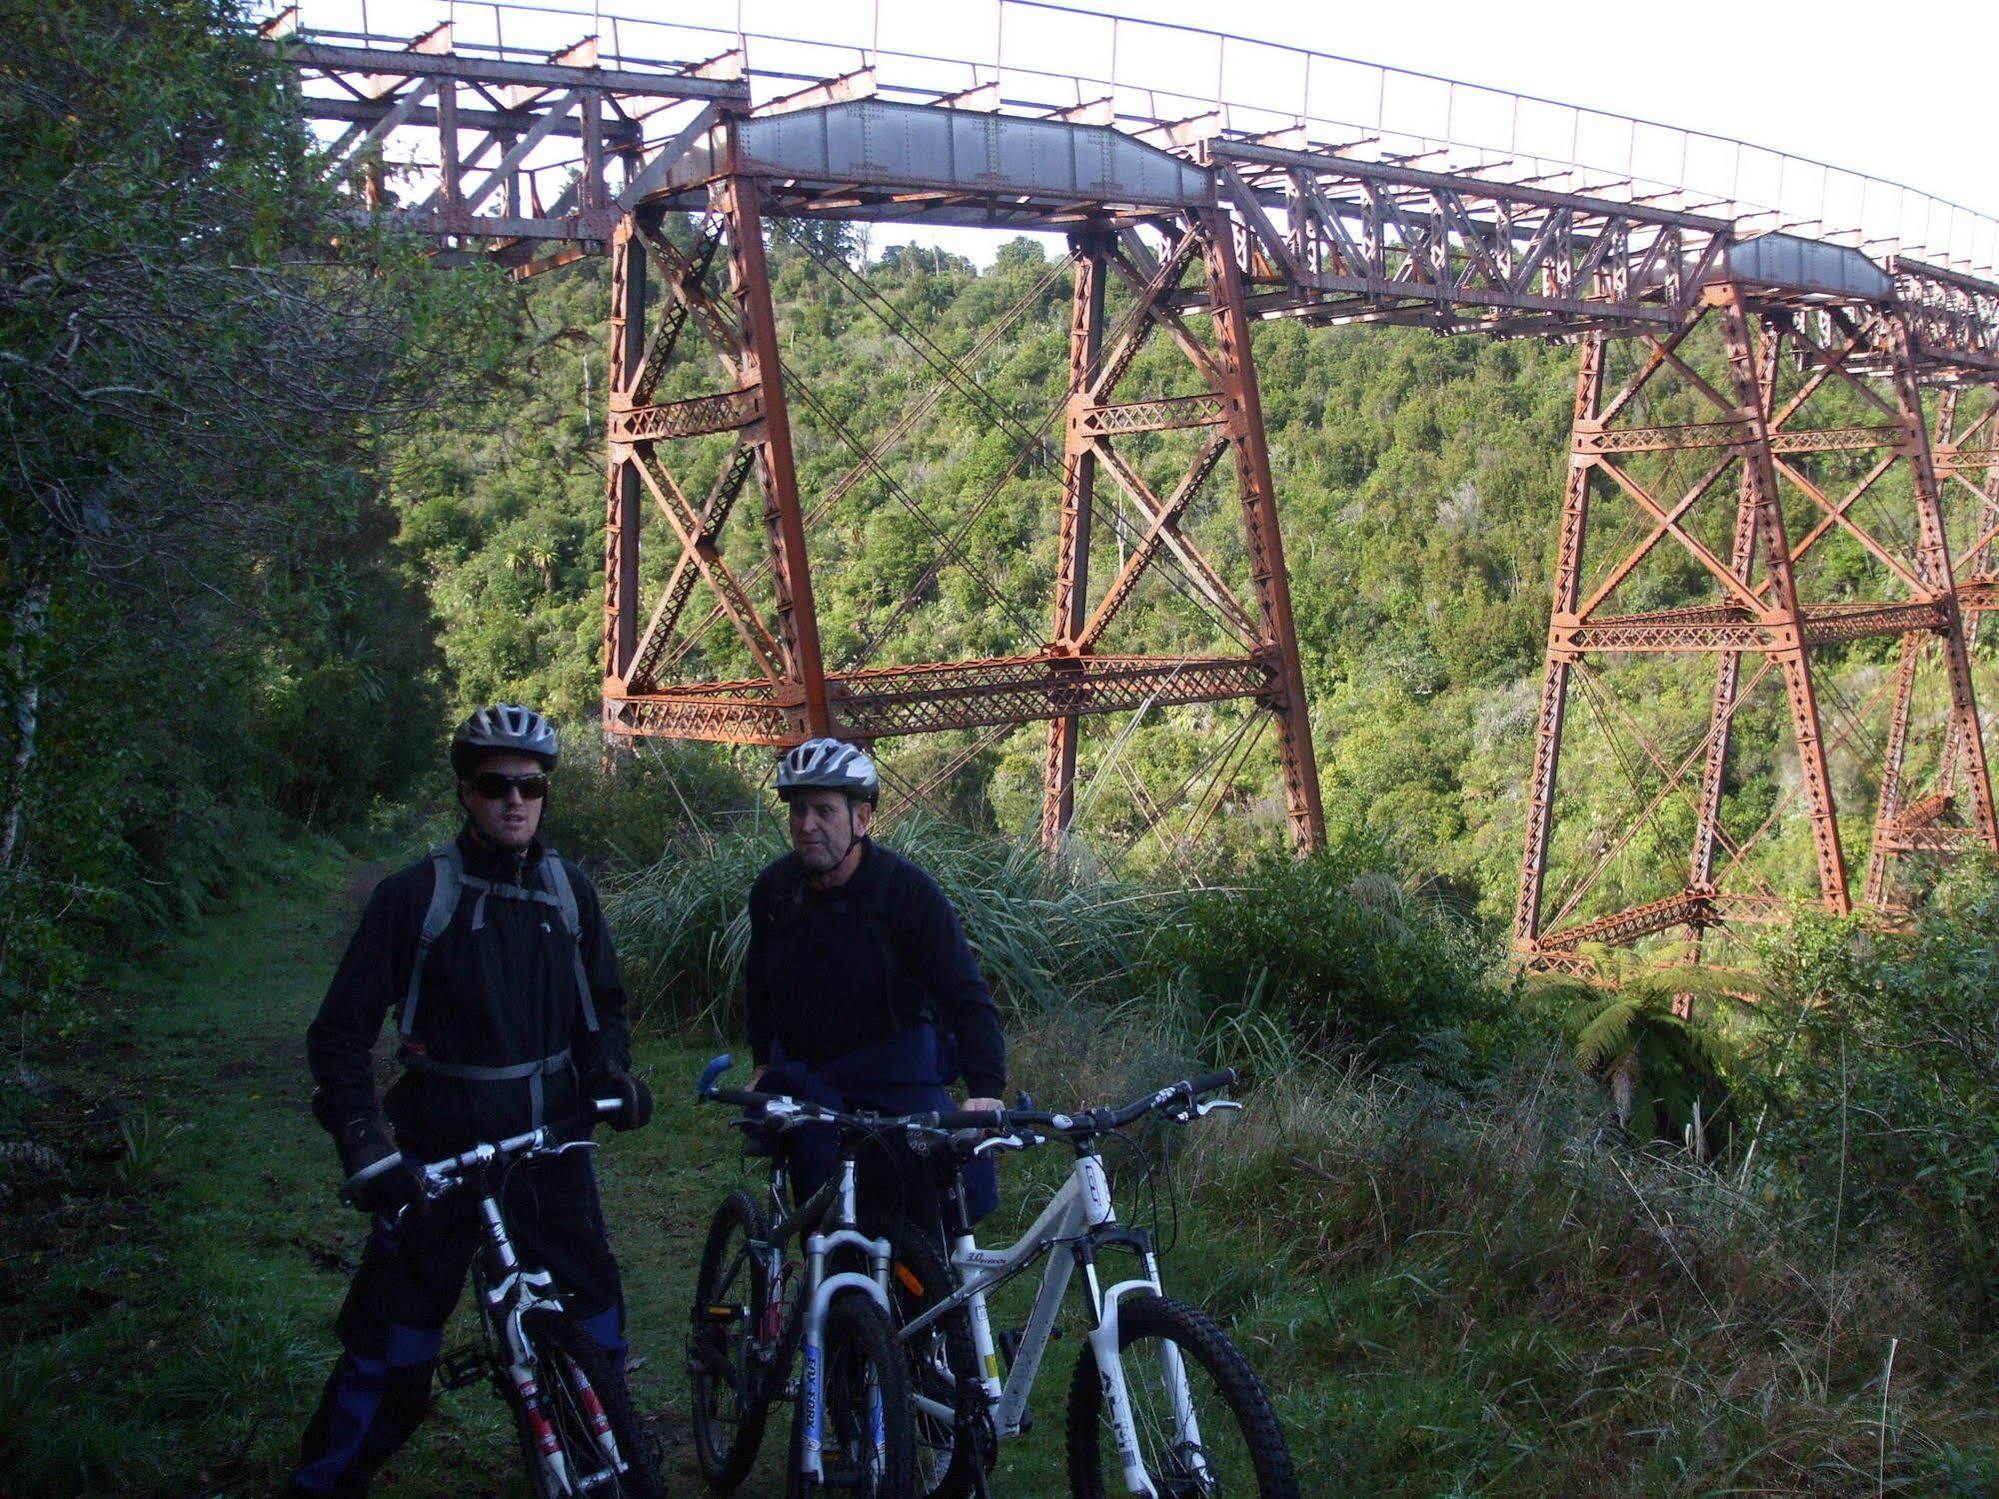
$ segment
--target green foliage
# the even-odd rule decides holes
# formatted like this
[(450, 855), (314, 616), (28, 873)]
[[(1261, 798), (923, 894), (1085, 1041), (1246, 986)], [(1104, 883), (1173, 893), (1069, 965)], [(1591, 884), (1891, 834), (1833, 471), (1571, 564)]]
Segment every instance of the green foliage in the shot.
[[(1483, 1038), (1505, 1007), (1506, 986), (1495, 980), (1488, 944), (1437, 904), (1407, 897), (1379, 860), (1353, 850), (1301, 862), (1273, 858), (1223, 886), (1177, 886), (1116, 881), (1077, 861), (1048, 861), (1030, 844), (915, 818), (892, 827), (885, 841), (933, 873), (958, 910), (982, 970), (1004, 1010), (1022, 1023), (1044, 1015), (1126, 1011), (1154, 1025), (1183, 1027), (1201, 1049), (1278, 1068), (1298, 1057), (1362, 1047), (1381, 1059), (1448, 1071), (1466, 1033)], [(657, 1014), (727, 1033), (737, 1024), (741, 963), (748, 938), (743, 905), (754, 874), (785, 849), (781, 825), (751, 814), (710, 838), (695, 823), (655, 864), (610, 881), (609, 908), (630, 982)]]
[(1223, 887), (1186, 892), (1176, 920), (1161, 924), (1150, 962), (1163, 985), (1192, 996), (1201, 1014), (1222, 1025), (1243, 1011), (1267, 1015), (1308, 1048), (1323, 1051), (1358, 1046), (1390, 1060), (1410, 1057), (1423, 1033), (1470, 1025), (1490, 1013), (1496, 995), (1488, 983), (1492, 952), (1479, 937), (1437, 904), (1411, 898), (1379, 855), (1352, 844), (1305, 859), (1269, 855)]
[(1640, 1139), (1692, 1144), (1701, 1159), (1726, 1147), (1735, 1121), (1730, 1080), (1743, 1066), (1748, 1026), (1740, 1011), (1762, 986), (1755, 976), (1731, 970), (1649, 962), (1626, 953), (1594, 949), (1590, 952), (1598, 977), (1592, 980), (1552, 980), (1533, 991), (1571, 1045), (1576, 1066), (1608, 1088), (1619, 1123)]
[(1988, 1325), (1999, 1319), (1999, 1082), (1999, 876), (1970, 869), (1943, 884), (1911, 932), (1874, 931), (1857, 921), (1807, 918), (1772, 942), (1768, 955), (1774, 998), (1769, 1008), (1770, 1064), (1759, 1088), (1769, 1115), (1759, 1148), (1793, 1174), (1801, 1196), (1850, 1235), (1903, 1244), (1953, 1277), (1969, 1309)]
[(235, 875), (274, 811), (321, 824), (349, 820), (400, 789), (433, 752), (439, 716), (427, 602), (389, 563), (394, 529), (376, 472), (378, 439), (413, 411), (445, 399), (509, 337), (507, 304), (490, 276), (434, 272), (419, 251), (340, 220), (313, 143), (291, 106), (288, 71), (265, 54), (228, 0), (58, 0), (0, 7), (0, 121), (10, 145), (0, 165), (0, 451), (14, 480), (0, 490), (0, 866), (7, 896), (0, 938), (0, 1013), (56, 1004), (88, 948), (113, 952), (210, 899)]

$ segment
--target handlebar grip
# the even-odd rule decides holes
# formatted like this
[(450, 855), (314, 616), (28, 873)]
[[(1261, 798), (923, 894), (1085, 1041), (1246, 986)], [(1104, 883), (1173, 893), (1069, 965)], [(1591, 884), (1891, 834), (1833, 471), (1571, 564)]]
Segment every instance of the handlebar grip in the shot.
[(778, 1096), (749, 1090), (728, 1088), (710, 1088), (701, 1095), (704, 1100), (719, 1102), (745, 1108), (758, 1108)]
[(338, 1191), (339, 1200), (351, 1205), (358, 1205), (360, 1193), (367, 1183), (401, 1166), (405, 1158), (398, 1150), (386, 1155), (345, 1179)]
[(1233, 1068), (1224, 1068), (1219, 1070), (1201, 1074), (1187, 1080), (1186, 1085), (1192, 1093), (1198, 1096), (1206, 1093), (1233, 1086), (1239, 1079), (1239, 1072)]
[(934, 1116), (936, 1128), (946, 1130), (975, 1129), (1006, 1129), (1008, 1116), (1005, 1110), (953, 1110), (939, 1112)]
[(709, 1097), (716, 1081), (733, 1065), (733, 1053), (722, 1053), (711, 1059), (704, 1067), (697, 1082), (696, 1095), (697, 1101)]

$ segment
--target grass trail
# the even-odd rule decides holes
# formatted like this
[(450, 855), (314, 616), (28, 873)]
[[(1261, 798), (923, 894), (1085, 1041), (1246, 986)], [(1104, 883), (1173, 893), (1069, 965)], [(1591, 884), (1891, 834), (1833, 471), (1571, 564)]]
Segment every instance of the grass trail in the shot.
[[(322, 844), (278, 852), (270, 879), (246, 885), (234, 905), (112, 984), (96, 1026), (43, 1068), (44, 1097), (14, 1099), (0, 1118), (0, 1138), (50, 1139), (69, 1157), (67, 1177), (12, 1200), (0, 1303), (0, 1489), (12, 1494), (246, 1495), (273, 1492), (292, 1463), (297, 1435), (338, 1350), (330, 1325), (364, 1240), (365, 1222), (334, 1199), (338, 1171), (326, 1138), (310, 1118), (302, 1037), (369, 888), (391, 866), (359, 864)], [(613, 1239), (625, 1276), (638, 1408), (658, 1424), (675, 1493), (703, 1493), (687, 1441), (681, 1343), (696, 1261), (710, 1211), (746, 1175), (721, 1111), (692, 1104), (691, 1081), (715, 1045), (643, 1033), (636, 1061), (653, 1081), (659, 1108), (651, 1128), (627, 1136), (601, 1130), (598, 1162)], [(431, 1418), (376, 1485), (384, 1499), (526, 1495), (504, 1410), (483, 1384), (439, 1395)], [(1012, 1493), (1056, 1492), (1067, 1360), (1057, 1352), (1044, 1379), (1044, 1426), (1002, 1466)], [(789, 1410), (774, 1412), (759, 1470), (739, 1492), (747, 1499), (778, 1496)], [(474, 1321), (461, 1301), (446, 1348), (472, 1341)]]

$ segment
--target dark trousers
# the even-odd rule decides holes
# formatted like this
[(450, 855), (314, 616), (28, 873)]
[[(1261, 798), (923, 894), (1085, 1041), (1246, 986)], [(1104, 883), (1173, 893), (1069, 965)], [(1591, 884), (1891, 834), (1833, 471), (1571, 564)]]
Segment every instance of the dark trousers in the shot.
[[(301, 1442), (301, 1462), (292, 1479), (295, 1492), (361, 1495), (375, 1471), (409, 1437), (424, 1415), (447, 1321), (458, 1299), (481, 1237), (477, 1197), (463, 1191), (406, 1217), (398, 1227), (378, 1217), (336, 1323), (343, 1350)], [(587, 1153), (578, 1151), (530, 1162), (510, 1171), (501, 1201), (510, 1236), (522, 1264), (549, 1270), (570, 1311), (622, 1369), (625, 1348), (619, 1271), (609, 1249), (595, 1178)]]

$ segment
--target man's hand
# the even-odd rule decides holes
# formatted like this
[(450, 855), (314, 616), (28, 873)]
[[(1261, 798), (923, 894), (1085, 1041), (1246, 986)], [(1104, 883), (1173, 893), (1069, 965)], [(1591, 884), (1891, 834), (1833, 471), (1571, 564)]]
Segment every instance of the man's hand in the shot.
[(967, 1100), (963, 1105), (964, 1111), (986, 1111), (999, 1112), (1006, 1107), (1000, 1099), (987, 1097), (978, 1097)]
[(606, 1117), (612, 1126), (619, 1131), (627, 1131), (643, 1127), (650, 1121), (653, 1111), (653, 1099), (649, 1088), (642, 1078), (637, 1077), (616, 1066), (607, 1066), (593, 1073), (585, 1082), (585, 1097), (591, 1099), (615, 1096), (621, 1100), (620, 1110)]
[(377, 1117), (363, 1116), (348, 1122), (335, 1133), (346, 1178), (342, 1193), (360, 1207), (374, 1214), (393, 1217), (406, 1208), (419, 1207), (426, 1201), (422, 1177), (416, 1166), (404, 1158), (391, 1142)]

